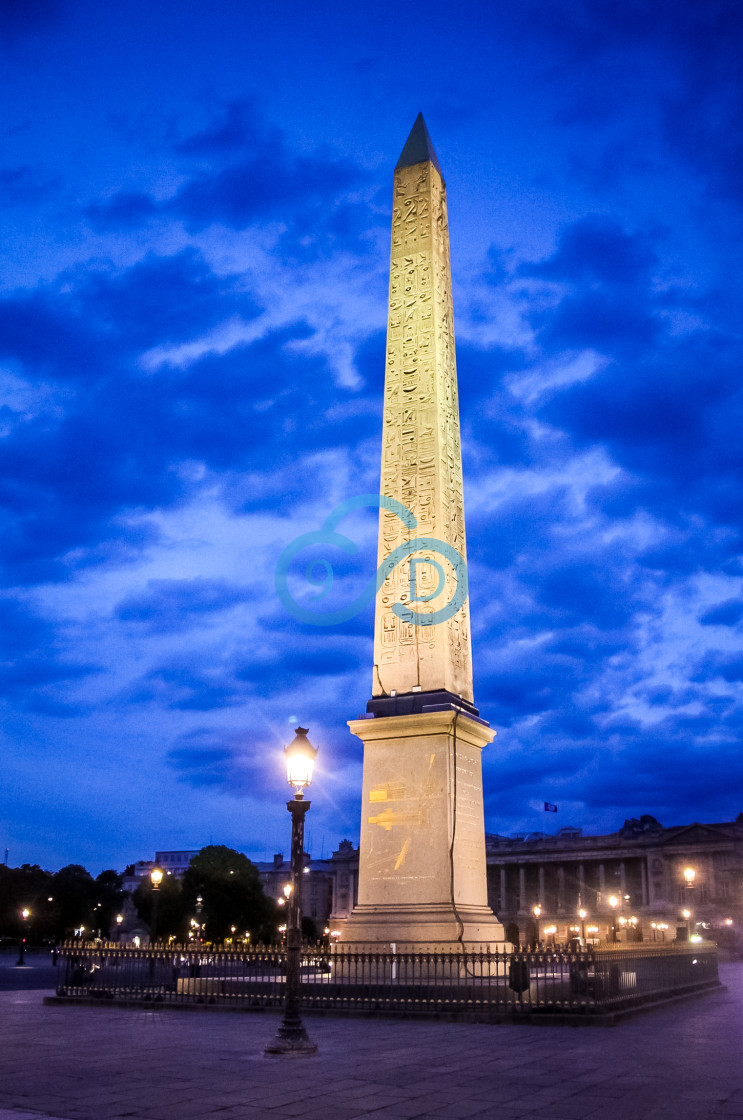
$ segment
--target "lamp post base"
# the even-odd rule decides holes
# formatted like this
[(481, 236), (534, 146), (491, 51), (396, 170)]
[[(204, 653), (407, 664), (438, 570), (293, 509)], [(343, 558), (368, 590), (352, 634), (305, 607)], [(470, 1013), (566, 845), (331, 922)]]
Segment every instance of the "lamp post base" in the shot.
[(265, 1047), (264, 1053), (268, 1056), (309, 1056), (317, 1052), (317, 1044), (311, 1041), (307, 1034), (299, 1015), (293, 1016), (285, 1015), (274, 1040)]

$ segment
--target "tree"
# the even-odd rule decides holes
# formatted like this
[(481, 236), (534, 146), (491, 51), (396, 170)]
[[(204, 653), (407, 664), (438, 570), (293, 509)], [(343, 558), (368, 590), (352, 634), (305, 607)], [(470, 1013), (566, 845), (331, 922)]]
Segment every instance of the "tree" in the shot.
[[(51, 889), (52, 875), (37, 865), (24, 864), (19, 868), (10, 868), (0, 864), (0, 934), (9, 937), (25, 936), (30, 943), (54, 934), (54, 919), (53, 904), (48, 902), (48, 896), (53, 894)], [(30, 911), (30, 917), (25, 923), (20, 913), (25, 907)]]
[(205, 936), (212, 941), (218, 941), (230, 936), (233, 925), (240, 935), (248, 931), (254, 941), (270, 939), (274, 936), (276, 913), (274, 901), (264, 895), (257, 868), (241, 853), (222, 845), (211, 845), (204, 848), (193, 857), (183, 877), (183, 896), (189, 918), (195, 916), (198, 896), (202, 899), (201, 924), (205, 924)]
[(50, 894), (54, 897), (56, 916), (55, 931), (57, 938), (61, 940), (72, 936), (75, 929), (84, 928), (85, 932), (91, 934), (101, 926), (100, 912), (97, 908), (96, 887), (94, 879), (83, 866), (72, 864), (62, 868), (52, 877)]
[(121, 908), (124, 896), (121, 889), (123, 876), (114, 870), (104, 870), (95, 878), (96, 890), (96, 902), (95, 911), (96, 925), (100, 928), (103, 938), (108, 937), (116, 925), (115, 918)]
[[(173, 935), (178, 941), (186, 941), (186, 911), (181, 883), (171, 875), (164, 875), (158, 890), (157, 908), (157, 927), (155, 933), (157, 941), (165, 940)], [(146, 876), (133, 894), (133, 899), (140, 917), (151, 929), (154, 909), (154, 892), (150, 877)]]

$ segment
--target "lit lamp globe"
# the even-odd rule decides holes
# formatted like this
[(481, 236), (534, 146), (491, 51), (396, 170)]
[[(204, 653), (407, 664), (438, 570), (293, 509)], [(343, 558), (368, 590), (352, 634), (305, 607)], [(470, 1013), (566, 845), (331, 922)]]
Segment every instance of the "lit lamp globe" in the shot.
[(159, 890), (163, 877), (163, 871), (156, 867), (151, 870), (150, 875), (153, 890)]
[(689, 867), (685, 868), (683, 873), (685, 881), (688, 886), (692, 886), (695, 880), (696, 876), (695, 869)]
[(313, 747), (307, 738), (308, 729), (298, 727), (293, 741), (284, 748), (285, 761), (287, 772), (287, 780), (294, 790), (296, 800), (302, 800), (304, 796), (304, 791), (311, 783), (317, 749)]

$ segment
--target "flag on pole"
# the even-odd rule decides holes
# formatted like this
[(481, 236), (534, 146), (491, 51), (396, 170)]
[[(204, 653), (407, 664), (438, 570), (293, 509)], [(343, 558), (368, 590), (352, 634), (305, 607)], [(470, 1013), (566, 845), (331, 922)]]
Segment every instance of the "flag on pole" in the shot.
[(544, 811), (553, 812), (558, 812), (558, 807), (551, 803), (544, 801)]

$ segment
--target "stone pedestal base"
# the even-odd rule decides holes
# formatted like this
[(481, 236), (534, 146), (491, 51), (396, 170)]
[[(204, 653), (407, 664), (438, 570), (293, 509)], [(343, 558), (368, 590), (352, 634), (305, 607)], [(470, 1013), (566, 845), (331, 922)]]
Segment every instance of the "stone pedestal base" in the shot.
[(486, 724), (464, 712), (451, 710), (351, 721), (348, 727), (365, 742), (358, 903), (342, 930), (340, 942), (353, 947), (402, 952), (436, 948), (448, 951), (502, 946), (505, 939), (502, 926), (487, 905), (487, 891), (481, 766), (481, 751), (495, 736)]
[(398, 952), (418, 952), (427, 950), (447, 952), (503, 949), (504, 942), (504, 928), (489, 908), (464, 908), (455, 912), (451, 906), (421, 903), (417, 905), (393, 907), (357, 906), (346, 923), (339, 941), (361, 951)]

